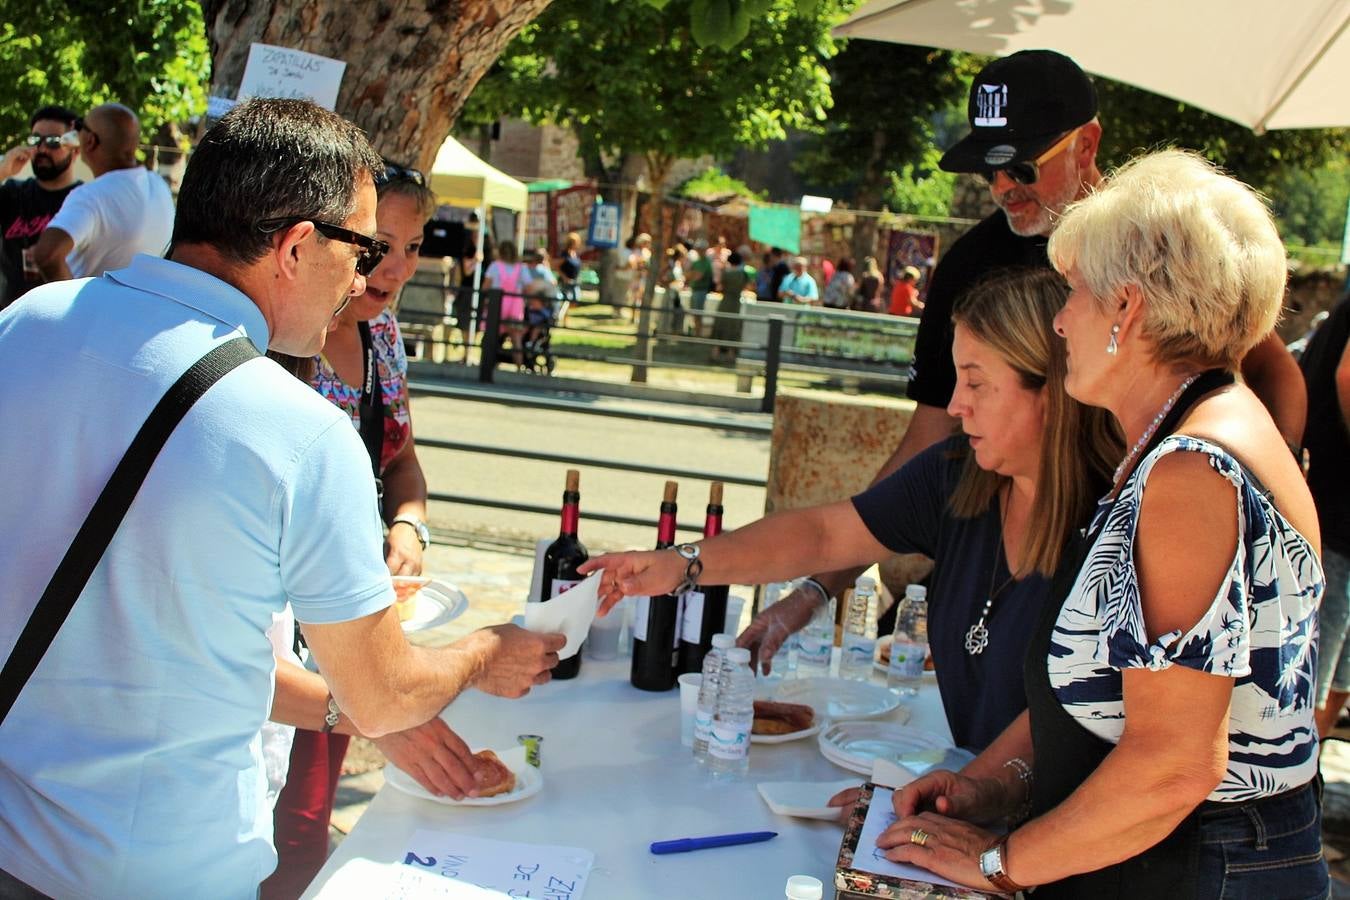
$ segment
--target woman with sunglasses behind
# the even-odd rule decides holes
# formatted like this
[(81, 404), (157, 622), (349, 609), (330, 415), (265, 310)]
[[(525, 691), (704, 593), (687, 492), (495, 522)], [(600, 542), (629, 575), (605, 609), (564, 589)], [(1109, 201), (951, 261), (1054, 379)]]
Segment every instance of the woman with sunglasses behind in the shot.
[[(366, 279), (366, 291), (339, 311), (322, 353), (296, 372), (350, 417), (371, 456), (372, 468), (382, 489), (381, 515), (388, 527), (384, 556), (392, 575), (420, 575), (429, 538), (425, 523), (427, 484), (414, 447), (407, 382), (407, 364), (400, 331), (390, 306), (415, 271), (424, 227), (436, 208), (435, 197), (418, 171), (390, 164), (378, 182), (377, 237), (390, 248)], [(276, 803), (274, 839), (279, 858), (277, 871), (262, 884), (262, 898), (297, 898), (325, 862), (328, 850), (329, 826), (339, 775), (350, 735), (297, 728), (285, 785)], [(437, 739), (453, 745), (457, 738), (434, 719), (428, 726)], [(402, 743), (421, 729), (390, 736)], [(414, 736), (430, 749), (432, 734)], [(392, 748), (385, 738), (376, 743), (389, 755)]]

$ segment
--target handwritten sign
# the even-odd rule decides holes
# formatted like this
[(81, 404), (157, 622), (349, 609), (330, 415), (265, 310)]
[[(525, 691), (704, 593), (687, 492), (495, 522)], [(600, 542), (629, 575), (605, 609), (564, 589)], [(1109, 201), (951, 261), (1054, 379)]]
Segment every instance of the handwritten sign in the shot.
[(252, 43), (238, 95), (239, 100), (254, 96), (293, 99), (307, 99), (330, 110), (334, 110), (345, 67), (345, 62), (289, 48)]
[(412, 836), (402, 862), (404, 866), (491, 891), (497, 896), (551, 900), (579, 900), (594, 862), (594, 853), (584, 849), (508, 842), (452, 833), (418, 830)]
[(895, 823), (896, 819), (892, 804), (893, 790), (877, 787), (874, 791), (853, 859), (853, 868), (872, 873), (941, 885), (960, 886), (918, 866), (894, 862), (885, 857), (885, 852), (876, 846), (877, 839), (886, 828)]

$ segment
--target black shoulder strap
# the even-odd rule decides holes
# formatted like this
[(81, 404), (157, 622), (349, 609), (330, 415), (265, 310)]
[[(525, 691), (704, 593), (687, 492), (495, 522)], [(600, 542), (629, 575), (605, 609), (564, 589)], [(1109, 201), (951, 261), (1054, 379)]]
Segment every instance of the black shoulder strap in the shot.
[(378, 486), (381, 474), (381, 461), (384, 439), (383, 391), (379, 376), (377, 358), (369, 322), (359, 320), (358, 327), (362, 346), (363, 368), (363, 379), (361, 399), (359, 405), (359, 431), (371, 461), (374, 476)]
[(113, 537), (161, 449), (184, 415), (211, 386), (239, 365), (260, 355), (248, 337), (239, 337), (216, 347), (187, 370), (159, 401), (131, 443), (103, 489), (32, 612), (0, 674), (0, 723), (4, 720), (76, 602)]

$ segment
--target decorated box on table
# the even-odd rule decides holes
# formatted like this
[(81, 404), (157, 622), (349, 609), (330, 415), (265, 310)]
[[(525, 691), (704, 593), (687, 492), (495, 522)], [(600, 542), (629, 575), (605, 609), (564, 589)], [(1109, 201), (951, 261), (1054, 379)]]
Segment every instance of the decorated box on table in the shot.
[(839, 900), (856, 900), (860, 898), (879, 897), (891, 900), (927, 900), (933, 898), (993, 899), (1000, 896), (954, 885), (919, 867), (890, 862), (875, 845), (877, 835), (895, 820), (891, 804), (892, 789), (869, 782), (863, 785), (845, 830), (835, 871), (835, 883)]

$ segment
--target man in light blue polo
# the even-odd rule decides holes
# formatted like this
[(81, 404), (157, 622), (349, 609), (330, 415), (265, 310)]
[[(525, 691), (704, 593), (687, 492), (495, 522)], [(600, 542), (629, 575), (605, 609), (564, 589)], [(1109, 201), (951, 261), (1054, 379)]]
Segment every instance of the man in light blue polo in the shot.
[[(547, 679), (563, 636), (530, 634), (510, 626), (486, 629), (440, 651), (411, 648), (398, 627), (367, 455), (348, 420), (318, 394), (264, 357), (242, 364), (207, 392), (170, 436), (93, 576), (0, 729), (0, 896), (77, 897), (252, 897), (275, 863), (257, 733), (273, 701), (274, 661), (265, 631), (289, 598), (338, 708), (365, 734), (377, 735), (426, 722), (467, 686), (514, 697)], [(240, 106), (207, 134), (186, 171), (169, 258), (136, 257), (130, 266), (101, 277), (42, 286), (0, 315), (0, 413), (15, 426), (1, 430), (0, 539), (8, 551), (0, 560), (0, 658), (6, 657), (73, 536), (130, 440), (167, 388), (203, 354), (236, 336), (300, 357), (320, 351), (330, 322), (379, 259), (372, 174), (384, 167), (359, 130), (331, 113), (302, 101), (254, 100)]]

